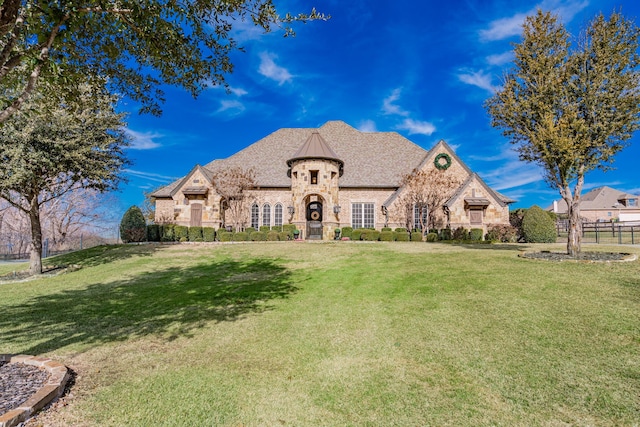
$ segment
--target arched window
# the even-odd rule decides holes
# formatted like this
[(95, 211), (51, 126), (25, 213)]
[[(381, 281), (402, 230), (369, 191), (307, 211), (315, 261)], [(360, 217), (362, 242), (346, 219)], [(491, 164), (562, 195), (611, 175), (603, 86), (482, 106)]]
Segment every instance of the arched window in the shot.
[(263, 209), (262, 224), (264, 226), (270, 226), (271, 224), (271, 208), (270, 204), (267, 203), (263, 205)]
[(275, 205), (274, 216), (274, 226), (282, 226), (283, 222), (283, 209), (282, 204), (278, 203)]
[(254, 229), (258, 229), (259, 225), (259, 207), (258, 205), (254, 203), (251, 208), (251, 225)]

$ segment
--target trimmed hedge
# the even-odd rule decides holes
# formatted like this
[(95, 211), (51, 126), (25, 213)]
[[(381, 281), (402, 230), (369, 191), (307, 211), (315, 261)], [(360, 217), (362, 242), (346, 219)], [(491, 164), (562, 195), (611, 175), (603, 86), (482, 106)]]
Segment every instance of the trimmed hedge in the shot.
[(283, 232), (287, 233), (287, 234), (291, 240), (292, 238), (293, 240), (294, 232), (296, 230), (296, 226), (293, 224), (284, 224), (282, 227)]
[(249, 239), (252, 241), (266, 241), (267, 239), (267, 233), (263, 231), (256, 231), (254, 232), (253, 232), (249, 235)]
[(362, 239), (368, 241), (378, 241), (380, 236), (380, 232), (375, 230), (369, 230), (362, 234)]
[(222, 231), (223, 232), (219, 232), (217, 236), (219, 241), (222, 242), (229, 242), (233, 241), (233, 237), (234, 237), (232, 232)]
[(182, 242), (184, 242), (188, 240), (188, 227), (186, 226), (176, 225), (174, 228), (174, 237), (175, 241)]
[(436, 233), (431, 232), (427, 234), (426, 239), (427, 242), (434, 242), (438, 241), (438, 234)]
[(396, 232), (407, 232), (407, 229), (402, 227), (398, 227), (400, 228), (396, 228), (395, 231)]
[(472, 241), (481, 241), (483, 236), (483, 229), (477, 228), (472, 228), (469, 233), (469, 239)]
[(341, 237), (346, 237), (351, 238), (352, 236), (353, 228), (351, 227), (344, 227), (342, 228)]
[(203, 236), (203, 227), (199, 226), (188, 227), (188, 240), (191, 242), (202, 242), (204, 241)]
[(268, 241), (278, 241), (279, 237), (278, 238), (279, 233), (278, 231), (272, 230), (267, 233), (266, 237)]
[(381, 231), (380, 233), (379, 240), (382, 241), (394, 241), (396, 236), (395, 237), (395, 233), (389, 229), (390, 230)]
[(422, 232), (418, 230), (416, 230), (410, 234), (410, 241), (415, 242), (422, 242)]
[(249, 233), (247, 234), (251, 234), (253, 232), (258, 231), (253, 227), (248, 227), (246, 228), (245, 228), (244, 232)]
[(286, 241), (291, 239), (288, 232), (284, 231), (280, 232), (278, 232), (278, 240), (281, 241)]
[(440, 231), (440, 236), (438, 237), (442, 240), (443, 240), (447, 241), (452, 239), (452, 230), (449, 228), (445, 228)]
[(175, 240), (174, 237), (174, 229), (175, 225), (173, 224), (163, 224), (161, 227), (161, 241), (166, 242), (171, 242)]
[(271, 227), (269, 226), (264, 226), (264, 225), (259, 227), (259, 231), (264, 232), (265, 232), (265, 233), (270, 231), (271, 229)]
[(522, 222), (523, 235), (526, 242), (531, 243), (555, 243), (556, 239), (556, 231), (555, 224), (549, 215), (538, 206), (534, 205), (525, 212)]
[(463, 227), (459, 227), (452, 231), (452, 239), (455, 240), (467, 240), (468, 236), (468, 230)]
[(389, 231), (393, 231), (392, 228), (388, 227), (383, 227), (381, 230), (381, 232)]
[(496, 224), (488, 227), (488, 231), (485, 237), (486, 240), (494, 242), (512, 243), (516, 243), (518, 240), (518, 231), (516, 227), (509, 225), (500, 224)]
[(213, 242), (215, 241), (216, 233), (215, 229), (212, 227), (203, 227), (203, 238), (204, 242)]
[(232, 240), (233, 241), (248, 241), (249, 239), (249, 233), (245, 232), (237, 232), (233, 233)]
[(398, 241), (408, 242), (410, 240), (410, 236), (408, 232), (404, 231), (396, 231), (395, 234), (395, 240)]
[(152, 242), (159, 242), (161, 237), (160, 232), (160, 226), (157, 224), (149, 224), (151, 225), (147, 225), (146, 236), (147, 234), (147, 241)]

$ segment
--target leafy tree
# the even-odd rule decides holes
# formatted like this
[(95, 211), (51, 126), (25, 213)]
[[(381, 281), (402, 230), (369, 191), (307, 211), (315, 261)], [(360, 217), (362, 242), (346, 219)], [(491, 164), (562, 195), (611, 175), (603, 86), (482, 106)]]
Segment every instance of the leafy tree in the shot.
[(3, 0), (0, 5), (0, 83), (3, 88), (12, 88), (16, 91), (10, 96), (0, 97), (0, 124), (17, 111), (42, 79), (62, 85), (64, 94), (76, 98), (75, 83), (88, 75), (107, 77), (114, 90), (140, 103), (141, 111), (159, 114), (163, 94), (158, 86), (165, 84), (181, 86), (195, 96), (207, 85), (225, 85), (225, 74), (233, 71), (230, 55), (234, 50), (243, 50), (230, 35), (239, 22), (249, 21), (268, 32), (275, 26), (283, 29), (285, 36), (294, 34), (290, 25), (294, 22), (329, 18), (312, 10), (309, 14), (279, 15), (271, 0), (209, 0), (187, 1), (131, 0), (63, 0), (46, 2), (37, 0)]
[(230, 167), (221, 170), (215, 173), (213, 179), (213, 185), (216, 193), (220, 195), (222, 199), (224, 211), (224, 221), (225, 225), (231, 225), (238, 232), (244, 229), (247, 221), (249, 209), (248, 200), (251, 190), (255, 188), (256, 184), (255, 171), (253, 168), (245, 169), (241, 167)]
[(120, 223), (120, 237), (124, 243), (137, 242), (141, 242), (145, 240), (146, 236), (146, 222), (143, 214), (140, 208), (134, 205), (129, 208), (124, 214)]
[(73, 101), (64, 101), (61, 96), (43, 96), (38, 93), (18, 112), (0, 127), (0, 196), (14, 207), (23, 211), (29, 218), (31, 235), (30, 262), (30, 273), (36, 274), (42, 273), (42, 238), (41, 207), (51, 201), (81, 188), (104, 192), (116, 188), (120, 180), (119, 174), (127, 162), (123, 150), (128, 143), (124, 131), (123, 115), (114, 112), (115, 98), (106, 92), (103, 85), (85, 85), (78, 89), (82, 96)]
[(395, 203), (395, 216), (410, 230), (414, 228), (413, 217), (417, 210), (420, 228), (425, 234), (428, 229), (444, 226), (443, 206), (445, 202), (452, 197), (460, 182), (453, 174), (433, 168), (426, 170), (415, 169), (403, 177), (401, 182), (402, 194)]
[(556, 230), (555, 223), (551, 217), (543, 210), (535, 205), (526, 210), (522, 219), (522, 228), (525, 241), (531, 243), (555, 243), (556, 239)]
[(545, 180), (553, 187), (557, 188), (568, 207), (569, 229), (567, 253), (576, 256), (581, 248), (580, 198), (586, 172), (596, 169), (609, 170), (615, 155), (626, 146), (634, 131), (638, 129), (640, 108), (640, 88), (638, 28), (618, 13), (613, 13), (608, 20), (602, 15), (597, 16), (588, 26), (574, 48), (570, 43), (570, 36), (555, 15), (539, 11), (525, 20), (522, 42), (515, 45), (515, 68), (507, 74), (502, 88), (486, 104), (493, 126), (503, 129), (503, 133), (516, 146), (521, 160), (536, 163), (543, 168)]

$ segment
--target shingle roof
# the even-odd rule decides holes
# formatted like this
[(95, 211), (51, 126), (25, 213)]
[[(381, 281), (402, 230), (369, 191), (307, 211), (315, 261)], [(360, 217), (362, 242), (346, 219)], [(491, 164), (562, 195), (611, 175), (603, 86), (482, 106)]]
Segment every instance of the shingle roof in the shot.
[[(301, 154), (305, 142), (312, 138), (321, 138), (329, 150), (327, 157), (336, 158), (344, 162), (344, 174), (340, 180), (340, 187), (374, 187), (393, 188), (398, 186), (402, 176), (416, 167), (424, 157), (427, 151), (395, 132), (361, 132), (341, 121), (329, 121), (319, 128), (285, 128), (278, 130), (256, 142), (228, 158), (215, 160), (203, 167), (211, 175), (223, 168), (237, 166), (254, 169), (256, 173), (256, 181), (259, 187), (291, 187), (290, 179), (287, 175), (287, 161)], [(168, 197), (183, 179), (181, 179), (153, 193), (157, 197)]]
[[(612, 188), (607, 186), (603, 186), (594, 189), (582, 195), (580, 205), (581, 210), (613, 209), (611, 208), (622, 209), (627, 208), (619, 203), (621, 200), (625, 200), (631, 198), (637, 198), (639, 197)], [(563, 199), (558, 200), (558, 213), (567, 213), (567, 206)], [(553, 205), (547, 208), (547, 210), (553, 210)], [(638, 207), (631, 207), (636, 209)]]

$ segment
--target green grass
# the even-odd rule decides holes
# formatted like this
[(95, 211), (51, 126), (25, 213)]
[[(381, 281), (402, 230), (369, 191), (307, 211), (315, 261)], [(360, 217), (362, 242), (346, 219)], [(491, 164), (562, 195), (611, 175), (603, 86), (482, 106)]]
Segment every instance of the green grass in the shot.
[[(269, 243), (214, 246), (135, 246), (101, 247), (57, 258), (54, 262), (79, 264), (84, 268), (64, 275), (0, 286), (0, 352), (51, 355), (74, 369), (78, 376), (68, 406), (46, 414), (42, 422), (55, 425), (314, 426), (457, 426), (638, 425), (640, 406), (640, 262), (604, 264), (535, 261), (516, 257), (524, 245), (454, 245), (411, 243), (334, 243), (319, 244)], [(590, 246), (586, 250), (620, 251), (620, 247)], [(534, 247), (562, 250), (562, 244)], [(640, 248), (625, 246), (624, 251), (639, 253)]]

